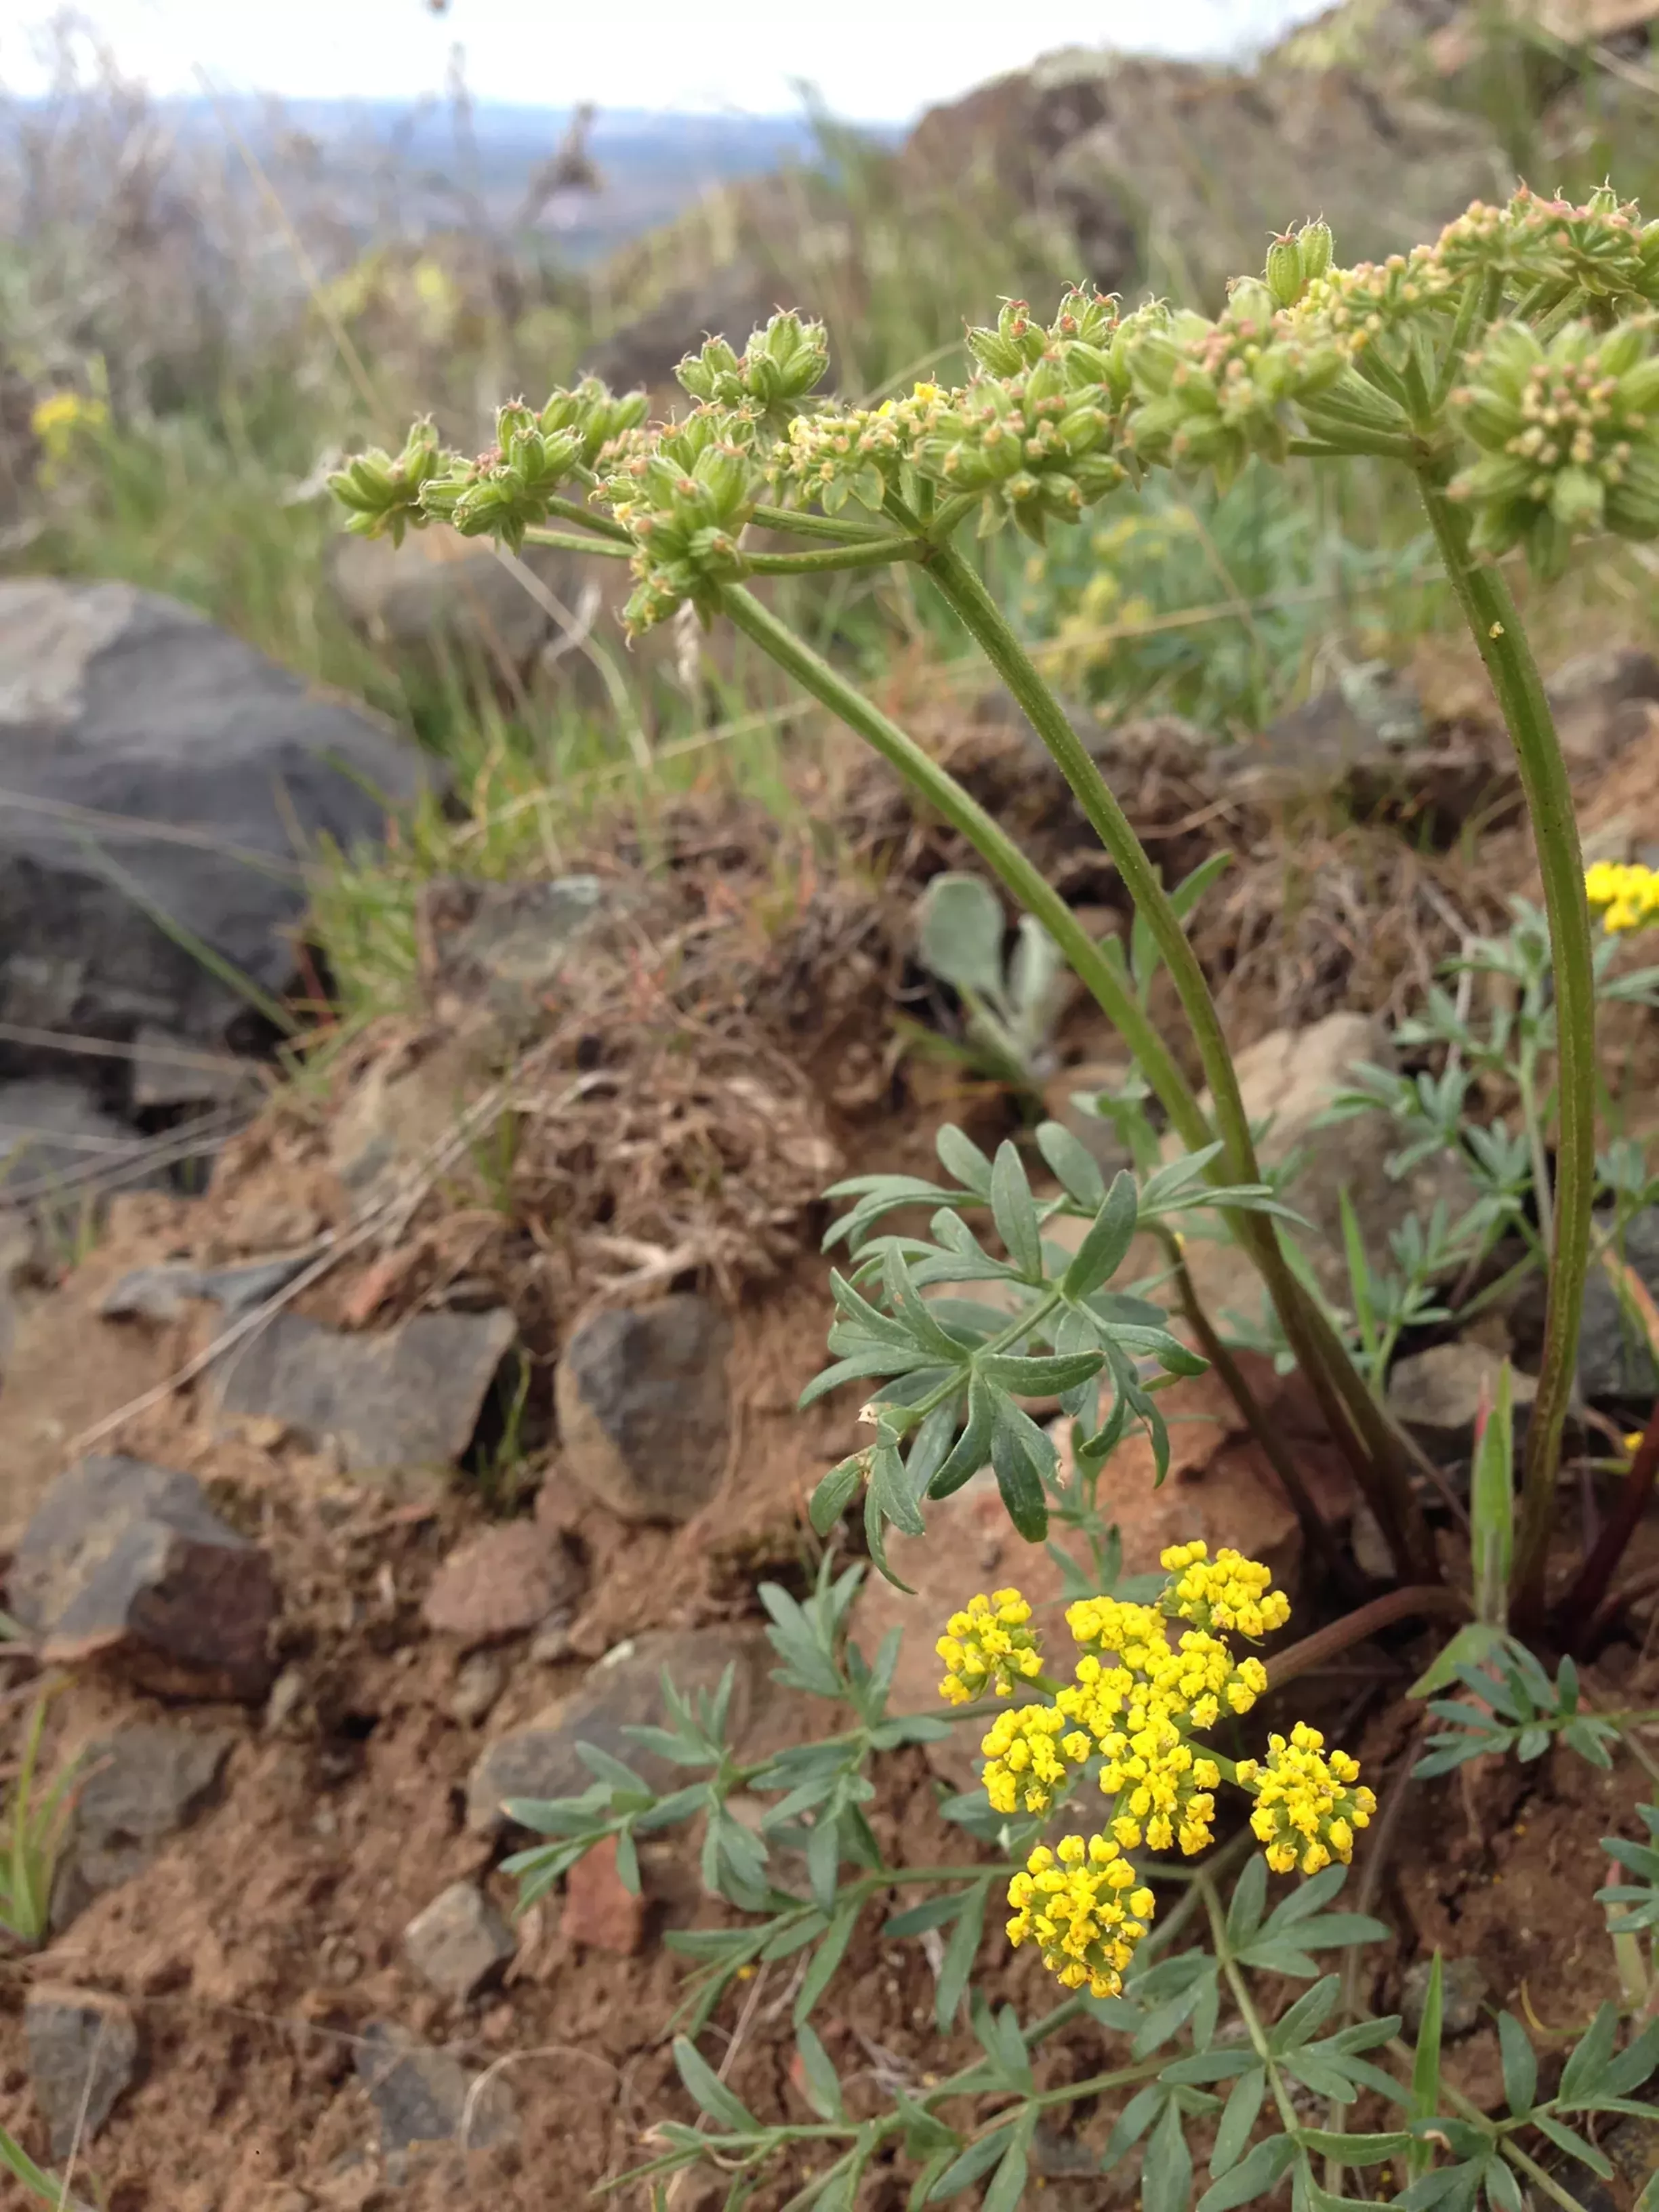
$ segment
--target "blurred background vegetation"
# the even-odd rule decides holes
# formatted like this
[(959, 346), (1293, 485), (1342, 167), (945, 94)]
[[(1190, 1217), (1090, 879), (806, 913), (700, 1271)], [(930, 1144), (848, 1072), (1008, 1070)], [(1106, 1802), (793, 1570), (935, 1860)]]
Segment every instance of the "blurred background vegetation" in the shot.
[[(1642, 5), (1610, 0), (1570, 22), (1438, 0), (1352, 0), (1267, 55), (1251, 76), (1199, 64), (1061, 54), (930, 114), (909, 134), (860, 132), (817, 110), (698, 140), (695, 125), (477, 108), (458, 74), (435, 103), (356, 118), (238, 100), (156, 103), (66, 24), (46, 98), (0, 103), (0, 564), (7, 570), (122, 578), (188, 601), (303, 676), (361, 697), (447, 760), (453, 789), (371, 867), (337, 859), (319, 880), (319, 916), (343, 990), (382, 1004), (407, 959), (410, 890), (426, 873), (545, 870), (622, 811), (645, 844), (661, 807), (691, 789), (726, 784), (791, 820), (802, 768), (828, 740), (729, 640), (629, 654), (607, 605), (568, 567), (538, 569), (522, 608), (523, 578), (435, 565), (422, 548), (396, 569), (349, 566), (322, 480), (343, 449), (398, 438), (412, 414), (431, 410), (449, 441), (480, 441), (495, 400), (593, 371), (672, 397), (672, 362), (711, 329), (738, 339), (780, 302), (825, 318), (841, 390), (871, 398), (923, 374), (965, 374), (962, 327), (1010, 294), (1044, 301), (1079, 274), (1133, 297), (1151, 288), (1212, 306), (1229, 271), (1258, 268), (1271, 230), (1322, 210), (1346, 258), (1413, 242), (1468, 200), (1527, 180), (1578, 195), (1603, 179), (1659, 205), (1659, 49)], [(1404, 661), (1452, 619), (1425, 567), (1420, 524), (1401, 489), (1357, 464), (1320, 474), (1249, 472), (1222, 497), (1162, 483), (1118, 498), (1046, 551), (997, 539), (983, 550), (992, 579), (1079, 711), (1101, 719), (1174, 712), (1222, 743), (1242, 743), (1349, 665)], [(972, 678), (949, 619), (902, 573), (843, 579), (802, 606), (817, 635), (874, 681), (947, 696)], [(1607, 629), (1639, 640), (1655, 629), (1655, 577), (1638, 550), (1592, 548), (1547, 617), (1570, 647)]]

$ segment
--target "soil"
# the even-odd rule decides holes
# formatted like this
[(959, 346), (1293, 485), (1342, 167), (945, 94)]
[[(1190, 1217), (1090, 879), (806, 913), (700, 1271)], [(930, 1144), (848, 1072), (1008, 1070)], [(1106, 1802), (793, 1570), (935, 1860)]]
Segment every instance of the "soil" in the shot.
[[(520, 1462), (490, 1452), (449, 1479), (370, 1483), (279, 1435), (217, 1432), (195, 1386), (166, 1387), (210, 1341), (210, 1310), (160, 1325), (99, 1321), (97, 1300), (123, 1271), (178, 1254), (210, 1261), (315, 1237), (351, 1218), (329, 1150), (343, 1093), (433, 1048), (416, 1030), (376, 1033), (320, 1093), (278, 1103), (225, 1158), (204, 1200), (147, 1195), (113, 1203), (99, 1249), (24, 1312), (0, 1405), (0, 1540), (13, 1542), (42, 1487), (83, 1436), (148, 1393), (155, 1401), (114, 1425), (113, 1446), (199, 1475), (224, 1516), (269, 1547), (283, 1598), (277, 1690), (267, 1711), (193, 1708), (239, 1734), (217, 1801), (137, 1877), (88, 1905), (38, 1956), (13, 1955), (0, 1975), (0, 2121), (45, 2160), (21, 2024), (30, 1986), (65, 1981), (119, 1994), (142, 2021), (143, 2073), (75, 2164), (75, 2188), (117, 2212), (356, 2212), (372, 2205), (531, 2212), (575, 2203), (641, 2159), (657, 2121), (694, 2118), (668, 2047), (684, 1969), (661, 1934), (725, 1916), (701, 1891), (695, 1835), (657, 1839), (643, 1856), (647, 1918), (635, 1956), (582, 1942), (551, 1897), (517, 1923), (518, 1949), (499, 1987), (465, 2006), (438, 1998), (404, 1958), (406, 1924), (449, 1883), (476, 1877), (510, 1910), (501, 1849), (466, 1830), (465, 1782), (483, 1742), (569, 1693), (601, 1655), (646, 1631), (759, 1620), (758, 1582), (803, 1588), (819, 1556), (804, 1504), (818, 1476), (859, 1439), (849, 1393), (797, 1415), (799, 1388), (821, 1363), (829, 1304), (819, 1243), (826, 1151), (858, 1170), (925, 1166), (943, 1118), (994, 1139), (1015, 1119), (1001, 1095), (886, 1050), (890, 1005), (916, 994), (893, 894), (955, 858), (947, 842), (870, 795), (842, 804), (851, 847), (883, 857), (883, 896), (809, 891), (771, 928), (731, 889), (738, 860), (757, 876), (746, 825), (686, 823), (678, 926), (730, 908), (728, 982), (687, 1019), (684, 962), (660, 1006), (667, 1030), (705, 1040), (703, 1058), (655, 1051), (649, 990), (623, 1006), (634, 1137), (659, 1112), (659, 1144), (624, 1174), (603, 1136), (548, 1120), (514, 1160), (505, 1195), (465, 1161), (301, 1302), (316, 1319), (360, 1328), (435, 1302), (507, 1297), (520, 1321), (535, 1381)], [(1409, 1967), (1437, 1948), (1480, 1964), (1489, 1996), (1555, 2038), (1576, 2031), (1618, 1986), (1594, 1888), (1606, 1877), (1598, 1838), (1632, 1832), (1647, 1778), (1628, 1759), (1605, 1777), (1565, 1755), (1411, 1784), (1352, 1885), (1397, 1932), (1362, 1955), (1356, 1999), (1390, 2009)], [(631, 1289), (644, 1249), (679, 1255), (655, 1285), (713, 1285), (733, 1315), (733, 1443), (712, 1504), (682, 1528), (627, 1526), (562, 1479), (547, 1382), (558, 1345), (577, 1314)], [(502, 1689), (482, 1724), (456, 1715), (462, 1646), (425, 1626), (420, 1602), (444, 1558), (488, 1517), (530, 1511), (567, 1537), (586, 1575), (563, 1657), (548, 1661), (523, 1636), (501, 1648)], [(1306, 915), (1271, 926), (1264, 885), (1288, 849), (1259, 823), (1212, 960), (1238, 1041), (1335, 1002), (1389, 1004), (1402, 966), (1376, 953), (1374, 891), (1310, 874), (1321, 898), (1353, 899), (1355, 929), (1308, 970)], [(926, 1948), (883, 1941), (872, 1910), (815, 2019), (856, 2111), (967, 2061), (970, 2040), (936, 2034)], [(394, 2022), (511, 2083), (518, 2131), (495, 2149), (438, 2149), (388, 2172), (355, 2057), (374, 2021)], [(1400, 1695), (1434, 1644), (1407, 1631), (1296, 1686), (1295, 1711), (1345, 1728), (1385, 1798), (1415, 1754), (1419, 1710)], [(793, 1960), (743, 1984), (714, 2018), (703, 2047), (757, 2112), (808, 2117), (792, 2076)], [(942, 1785), (915, 1749), (884, 1759), (871, 1821), (889, 1856), (925, 1864), (973, 1853), (939, 1814)], [(1332, 851), (1369, 855), (1410, 894), (1384, 916), (1419, 968), (1447, 948), (1445, 921), (1417, 886), (1464, 864), (1350, 825), (1331, 830)], [(1063, 2112), (1038, 2160), (1055, 2201), (1082, 2209), (1133, 2201), (1133, 2162), (1108, 2180), (1076, 2171), (1109, 2131), (1114, 2110), (1095, 2099)], [(50, 1757), (162, 1710), (114, 1675), (83, 1670), (53, 1700)], [(798, 1148), (720, 1129), (708, 1089), (747, 1055)], [(992, 2001), (1037, 2010), (1052, 1988), (1029, 1954), (1011, 1954), (993, 1919), (976, 1978)], [(1626, 1639), (1609, 1646), (1590, 1692), (1632, 1706), (1659, 1694), (1659, 1663)], [(1039, 2081), (1079, 2079), (1112, 2063), (1113, 2039), (1085, 2022), (1041, 2046)], [(1448, 2051), (1449, 2075), (1482, 2103), (1501, 2094), (1491, 2016)], [(1024, 778), (1025, 826), (1057, 866), (1080, 842)], [(902, 2166), (870, 2177), (860, 2212), (898, 2212), (908, 2185)], [(1515, 856), (1503, 847), (1462, 910), (1495, 914)], [(694, 2175), (671, 2196), (675, 2212), (714, 2212), (729, 2182)], [(33, 1670), (14, 1653), (0, 1728), (21, 1725)], [(1100, 1033), (1084, 1012), (1065, 1031), (1066, 1056), (1089, 1059)], [(751, 2201), (769, 2212), (802, 2177), (787, 2166)], [(1192, 794), (1164, 788), (1144, 811), (1181, 822)], [(1325, 1600), (1308, 1571), (1297, 1626), (1313, 1626)], [(980, 775), (1022, 781), (988, 737)], [(1115, 896), (1078, 860), (1072, 896)], [(797, 1734), (811, 1716), (775, 1705), (768, 1725)]]

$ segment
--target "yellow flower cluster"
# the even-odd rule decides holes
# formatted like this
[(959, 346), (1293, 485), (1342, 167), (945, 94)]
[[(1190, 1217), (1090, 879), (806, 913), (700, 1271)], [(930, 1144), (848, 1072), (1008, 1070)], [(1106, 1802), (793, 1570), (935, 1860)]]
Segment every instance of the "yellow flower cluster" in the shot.
[(1254, 1832), (1266, 1845), (1267, 1862), (1275, 1872), (1313, 1875), (1336, 1860), (1346, 1864), (1352, 1857), (1355, 1832), (1368, 1826), (1376, 1802), (1369, 1788), (1357, 1787), (1358, 1763), (1340, 1749), (1325, 1755), (1321, 1731), (1297, 1723), (1289, 1738), (1272, 1734), (1265, 1767), (1254, 1761), (1240, 1761), (1236, 1771), (1238, 1783), (1255, 1790), (1258, 1802), (1250, 1820)]
[(1638, 864), (1626, 865), (1604, 861), (1593, 864), (1585, 873), (1586, 898), (1592, 910), (1600, 914), (1606, 931), (1614, 933), (1641, 929), (1659, 921), (1659, 872)]
[(85, 398), (73, 391), (63, 390), (47, 395), (34, 404), (29, 427), (52, 465), (66, 460), (82, 434), (98, 431), (108, 420), (108, 410), (102, 400)]
[(1167, 1549), (1160, 1563), (1176, 1577), (1170, 1608), (1202, 1628), (1236, 1632), (1255, 1640), (1286, 1624), (1291, 1610), (1285, 1594), (1271, 1589), (1271, 1571), (1260, 1563), (1245, 1559), (1235, 1550), (1224, 1547), (1211, 1563), (1204, 1543), (1195, 1542)]
[(1096, 1747), (1090, 1735), (1073, 1725), (1061, 1701), (1054, 1705), (1033, 1704), (1000, 1713), (980, 1746), (987, 1761), (982, 1778), (990, 1803), (997, 1812), (1010, 1815), (1022, 1809), (1033, 1814), (1046, 1812), (1067, 1774), (1067, 1767), (1082, 1765)]
[(1097, 1998), (1120, 1994), (1123, 1976), (1153, 1914), (1154, 1899), (1113, 1841), (1098, 1834), (1087, 1839), (1073, 1834), (1062, 1839), (1054, 1850), (1040, 1845), (1030, 1854), (1026, 1870), (1013, 1876), (1007, 1895), (1015, 1912), (1006, 1926), (1009, 1940), (1016, 1948), (1030, 1939), (1040, 1945), (1044, 1964), (1067, 1989), (1086, 1988)]
[(1016, 1589), (996, 1590), (988, 1601), (982, 1594), (972, 1597), (967, 1608), (951, 1617), (935, 1650), (948, 1668), (939, 1694), (952, 1704), (969, 1702), (992, 1686), (998, 1696), (1010, 1696), (1017, 1680), (1032, 1679), (1041, 1673), (1041, 1657), (1033, 1632), (1029, 1629), (1031, 1608)]
[(1257, 1638), (1285, 1624), (1291, 1608), (1266, 1566), (1224, 1547), (1212, 1560), (1202, 1542), (1164, 1550), (1165, 1589), (1154, 1605), (1096, 1596), (1070, 1605), (1066, 1622), (1080, 1652), (1071, 1682), (1055, 1690), (1038, 1681), (1042, 1662), (1027, 1601), (1013, 1589), (978, 1596), (951, 1620), (937, 1648), (949, 1669), (940, 1692), (953, 1704), (1036, 1682), (1037, 1696), (998, 1713), (981, 1741), (984, 1785), (993, 1808), (1004, 1816), (1046, 1814), (1085, 1765), (1098, 1759), (1098, 1788), (1113, 1803), (1103, 1832), (1036, 1849), (1009, 1887), (1011, 1942), (1035, 1941), (1065, 1986), (1114, 1995), (1153, 1909), (1124, 1854), (1139, 1849), (1198, 1855), (1214, 1840), (1215, 1793), (1225, 1775), (1257, 1799), (1251, 1822), (1275, 1871), (1310, 1873), (1352, 1856), (1354, 1836), (1376, 1810), (1371, 1791), (1358, 1786), (1358, 1764), (1340, 1750), (1326, 1753), (1320, 1732), (1298, 1723), (1289, 1738), (1273, 1735), (1267, 1760), (1234, 1762), (1194, 1742), (1226, 1717), (1247, 1714), (1269, 1686), (1260, 1659), (1235, 1657), (1228, 1636)]

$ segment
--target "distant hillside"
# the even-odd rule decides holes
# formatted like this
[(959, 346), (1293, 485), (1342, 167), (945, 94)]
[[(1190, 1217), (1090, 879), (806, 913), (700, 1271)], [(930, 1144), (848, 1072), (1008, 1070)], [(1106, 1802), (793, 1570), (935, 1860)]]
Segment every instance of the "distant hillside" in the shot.
[[(599, 110), (582, 134), (574, 110), (487, 102), (463, 106), (436, 96), (424, 102), (239, 100), (222, 106), (204, 99), (167, 102), (163, 109), (183, 138), (222, 137), (228, 117), (282, 188), (326, 189), (338, 215), (363, 236), (482, 226), (498, 234), (544, 233), (558, 240), (562, 257), (584, 261), (677, 217), (714, 186), (811, 159), (817, 147), (813, 125), (806, 117)], [(593, 190), (562, 186), (540, 199), (537, 185), (574, 140), (579, 134), (597, 181)], [(893, 126), (872, 125), (866, 135), (885, 144), (902, 135)]]

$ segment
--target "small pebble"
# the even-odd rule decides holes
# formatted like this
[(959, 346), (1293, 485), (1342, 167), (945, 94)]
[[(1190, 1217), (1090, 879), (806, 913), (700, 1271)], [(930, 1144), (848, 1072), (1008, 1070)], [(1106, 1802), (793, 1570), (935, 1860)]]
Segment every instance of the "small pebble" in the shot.
[(465, 1727), (476, 1727), (486, 1717), (501, 1694), (505, 1683), (505, 1671), (500, 1660), (490, 1652), (480, 1650), (464, 1660), (458, 1669), (450, 1702), (450, 1709), (456, 1721)]

